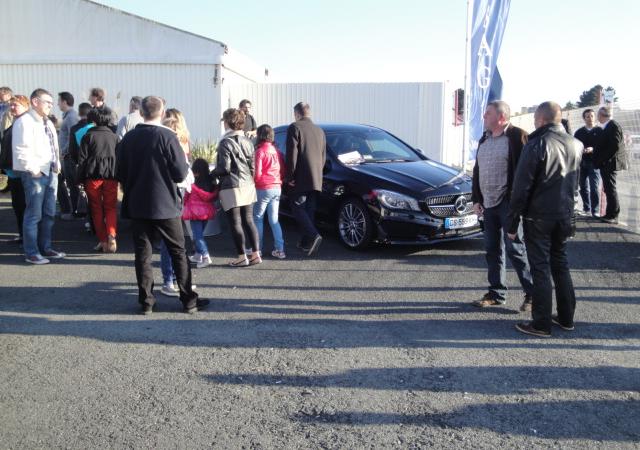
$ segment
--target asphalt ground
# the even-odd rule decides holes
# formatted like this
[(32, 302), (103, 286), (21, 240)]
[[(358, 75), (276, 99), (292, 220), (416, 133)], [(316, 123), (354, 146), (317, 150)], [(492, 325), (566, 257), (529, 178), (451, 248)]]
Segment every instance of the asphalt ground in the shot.
[[(55, 223), (56, 248), (68, 253), (67, 259), (38, 267), (24, 264), (18, 245), (0, 242), (0, 448), (457, 448), (639, 448), (640, 438), (640, 236), (619, 227), (581, 219), (576, 238), (569, 244), (570, 260), (578, 301), (575, 332), (554, 329), (552, 339), (530, 338), (515, 331), (514, 324), (528, 316), (517, 311), (522, 299), (514, 272), (509, 270), (510, 297), (507, 306), (480, 310), (468, 305), (486, 291), (486, 273), (482, 240), (474, 239), (424, 247), (375, 247), (361, 254), (344, 249), (328, 229), (318, 256), (307, 259), (294, 248), (297, 237), (293, 222), (283, 221), (288, 257), (285, 261), (266, 257), (263, 264), (248, 268), (227, 268), (224, 263), (235, 255), (228, 232), (208, 239), (215, 266), (193, 271), (200, 295), (211, 300), (209, 310), (190, 316), (182, 313), (178, 300), (158, 295), (157, 311), (150, 316), (139, 316), (129, 224), (121, 222), (118, 254), (93, 254), (94, 238), (82, 230), (82, 221)], [(0, 240), (14, 236), (15, 226), (7, 195), (0, 196)], [(267, 225), (266, 251), (272, 249)]]

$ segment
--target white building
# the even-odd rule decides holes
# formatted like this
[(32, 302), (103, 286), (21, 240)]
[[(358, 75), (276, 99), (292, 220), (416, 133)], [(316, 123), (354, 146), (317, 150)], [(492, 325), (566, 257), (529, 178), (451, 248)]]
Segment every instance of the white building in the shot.
[[(216, 141), (222, 133), (220, 121), (222, 111), (229, 107), (237, 107), (240, 100), (247, 98), (253, 102), (255, 120), (275, 126), (290, 123), (293, 119), (292, 108), (299, 100), (311, 104), (314, 121), (363, 123), (382, 127), (437, 161), (460, 166), (462, 153), (462, 127), (453, 127), (453, 87), (445, 82), (421, 83), (319, 83), (277, 84), (266, 83), (268, 71), (222, 43), (87, 0), (2, 0), (0, 19), (0, 86), (10, 86), (15, 93), (28, 95), (36, 88), (46, 88), (56, 98), (59, 91), (70, 91), (74, 96), (77, 104), (87, 101), (91, 87), (101, 87), (107, 92), (106, 103), (120, 116), (127, 113), (131, 96), (161, 95), (169, 105), (184, 112), (194, 142)], [(30, 25), (34, 20), (45, 25), (36, 28), (50, 32), (46, 35), (32, 33)]]
[[(267, 70), (220, 42), (187, 32), (87, 0), (2, 0), (2, 13), (0, 17), (0, 40), (2, 47), (0, 54), (0, 86), (10, 86), (14, 92), (29, 96), (34, 89), (39, 87), (49, 90), (56, 99), (58, 92), (67, 91), (73, 94), (77, 104), (87, 101), (91, 87), (101, 87), (107, 92), (106, 103), (120, 116), (127, 113), (129, 101), (132, 96), (160, 95), (166, 99), (168, 107), (175, 107), (185, 114), (193, 139), (197, 141), (215, 140), (221, 135), (220, 120), (222, 111), (228, 107), (228, 88), (235, 83), (252, 83), (266, 81)], [(38, 22), (36, 29), (44, 31), (36, 34), (30, 24)]]

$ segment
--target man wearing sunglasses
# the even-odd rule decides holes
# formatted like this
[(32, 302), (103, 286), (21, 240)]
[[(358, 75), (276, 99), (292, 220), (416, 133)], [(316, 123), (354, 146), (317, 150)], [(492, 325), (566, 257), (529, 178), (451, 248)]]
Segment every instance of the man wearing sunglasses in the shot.
[(13, 137), (12, 142), (14, 171), (20, 171), (25, 193), (26, 206), (23, 223), (23, 244), (26, 262), (37, 265), (47, 264), (52, 259), (61, 259), (67, 255), (52, 248), (52, 230), (55, 218), (58, 175), (61, 165), (55, 127), (48, 118), (53, 105), (53, 99), (50, 93), (43, 89), (37, 89), (31, 94), (30, 101), (31, 109), (17, 119), (13, 126)]

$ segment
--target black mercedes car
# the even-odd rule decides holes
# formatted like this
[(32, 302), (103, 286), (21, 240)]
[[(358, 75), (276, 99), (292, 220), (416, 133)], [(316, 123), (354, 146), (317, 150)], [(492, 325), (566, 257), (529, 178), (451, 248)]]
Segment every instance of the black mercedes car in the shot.
[[(481, 231), (478, 217), (472, 212), (471, 193), (471, 178), (453, 168), (432, 160), (386, 131), (372, 126), (349, 124), (318, 124), (326, 133), (327, 149), (322, 192), (318, 199), (317, 218), (335, 225), (342, 244), (352, 249), (364, 249), (373, 242), (396, 244), (426, 244), (475, 236)], [(284, 153), (286, 148), (286, 126), (275, 127), (275, 139), (277, 148)], [(281, 212), (288, 214), (288, 203), (284, 198), (281, 202)]]

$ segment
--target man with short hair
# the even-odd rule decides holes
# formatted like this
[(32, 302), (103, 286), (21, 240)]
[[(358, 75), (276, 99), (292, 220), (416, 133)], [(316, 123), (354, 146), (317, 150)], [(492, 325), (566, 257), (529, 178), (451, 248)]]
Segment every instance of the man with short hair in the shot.
[(208, 301), (198, 299), (198, 294), (193, 291), (191, 271), (184, 246), (184, 237), (181, 219), (180, 202), (177, 185), (187, 177), (189, 167), (175, 132), (161, 124), (165, 109), (163, 100), (156, 96), (148, 96), (142, 100), (141, 111), (145, 121), (126, 134), (121, 143), (118, 168), (118, 179), (121, 183), (124, 194), (121, 211), (124, 218), (131, 219), (135, 252), (135, 264), (138, 287), (138, 298), (143, 314), (151, 314), (156, 301), (153, 292), (154, 283), (151, 263), (152, 255), (152, 242), (159, 238), (163, 240), (170, 254), (184, 311), (191, 314), (207, 305)]
[[(516, 323), (516, 329), (523, 333), (539, 337), (550, 337), (552, 322), (567, 331), (574, 330), (575, 293), (568, 265), (566, 248), (568, 238), (574, 234), (575, 224), (573, 213), (578, 189), (578, 174), (583, 147), (582, 143), (565, 132), (561, 124), (561, 106), (554, 102), (543, 102), (537, 109), (534, 115), (536, 131), (529, 136), (529, 141), (524, 148), (517, 169), (509, 209), (507, 225), (509, 239), (516, 239), (522, 216), (524, 220), (524, 234), (534, 287), (531, 323)], [(558, 316), (552, 316), (553, 305), (551, 277), (555, 287)]]
[(244, 131), (246, 137), (253, 140), (256, 136), (257, 128), (257, 123), (254, 117), (250, 113), (252, 107), (252, 103), (247, 99), (243, 99), (239, 104), (239, 108), (245, 115), (245, 123), (243, 131)]
[(142, 98), (138, 96), (135, 96), (131, 98), (129, 105), (129, 114), (122, 117), (118, 123), (117, 133), (118, 141), (121, 141), (125, 134), (129, 131), (133, 129), (137, 124), (145, 122), (141, 114), (140, 115), (140, 110)]
[(61, 166), (56, 131), (48, 117), (53, 105), (53, 99), (50, 93), (43, 89), (36, 89), (30, 96), (31, 109), (16, 120), (13, 126), (12, 148), (13, 152), (13, 170), (20, 171), (25, 194), (26, 205), (23, 224), (23, 245), (26, 262), (38, 265), (50, 263), (50, 259), (60, 259), (66, 256), (64, 253), (56, 251), (52, 248), (52, 229), (55, 221), (57, 181)]
[(600, 169), (603, 187), (606, 198), (606, 215), (600, 219), (606, 223), (617, 224), (620, 208), (617, 191), (616, 180), (618, 171), (628, 169), (629, 165), (629, 158), (628, 151), (625, 146), (623, 132), (620, 124), (611, 118), (611, 110), (607, 107), (601, 107), (598, 111), (598, 118), (603, 130), (595, 148), (595, 152), (593, 158), (593, 162), (596, 167)]
[[(97, 87), (90, 89), (89, 102), (93, 108), (98, 108), (107, 106), (105, 103), (106, 93), (104, 89)], [(118, 121), (117, 116), (114, 110), (110, 108), (112, 112), (112, 116), (109, 127), (115, 134), (117, 131), (117, 127)]]
[(312, 122), (310, 107), (307, 103), (300, 102), (294, 106), (294, 113), (295, 121), (288, 127), (286, 141), (286, 180), (292, 211), (300, 229), (301, 237), (299, 246), (309, 257), (319, 249), (322, 239), (314, 223), (317, 198), (318, 192), (322, 192), (323, 170), (326, 158), (326, 137), (323, 130)]
[(574, 137), (581, 141), (584, 147), (580, 169), (579, 181), (580, 191), (583, 207), (580, 214), (589, 215), (596, 217), (600, 217), (600, 171), (595, 167), (593, 159), (594, 149), (600, 137), (602, 129), (595, 125), (595, 112), (591, 109), (585, 109), (582, 114), (585, 125), (575, 132)]
[(69, 156), (69, 144), (71, 137), (70, 130), (79, 120), (78, 115), (73, 108), (74, 102), (74, 98), (72, 94), (68, 92), (60, 92), (58, 95), (58, 106), (62, 113), (62, 122), (59, 130), (58, 139), (60, 152), (60, 156), (62, 161), (62, 172), (58, 182), (58, 199), (62, 212), (61, 219), (66, 220), (72, 220), (76, 214), (79, 192), (76, 181), (75, 164)]
[(472, 199), (474, 212), (484, 219), (484, 231), (485, 255), (488, 267), (488, 292), (480, 299), (471, 303), (475, 306), (480, 307), (505, 305), (506, 301), (506, 267), (505, 252), (512, 263), (524, 292), (524, 300), (520, 311), (530, 311), (533, 291), (532, 279), (529, 269), (525, 245), (522, 240), (522, 230), (520, 226), (515, 240), (509, 240), (506, 235), (508, 206), (514, 179), (514, 175), (523, 146), (527, 141), (527, 132), (510, 124), (510, 107), (505, 101), (496, 100), (488, 104), (484, 114), (485, 133), (479, 142), (473, 174), (472, 185)]

